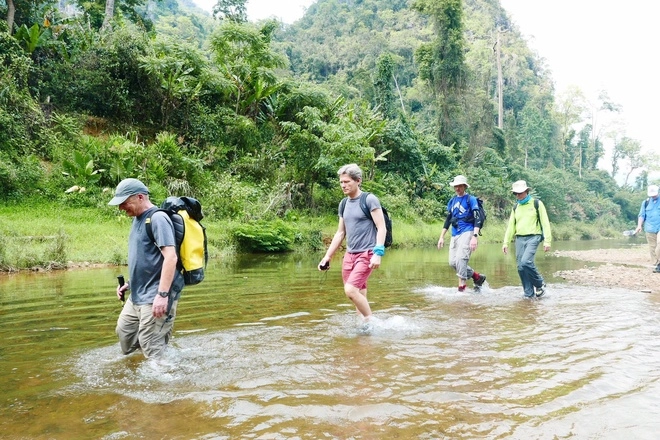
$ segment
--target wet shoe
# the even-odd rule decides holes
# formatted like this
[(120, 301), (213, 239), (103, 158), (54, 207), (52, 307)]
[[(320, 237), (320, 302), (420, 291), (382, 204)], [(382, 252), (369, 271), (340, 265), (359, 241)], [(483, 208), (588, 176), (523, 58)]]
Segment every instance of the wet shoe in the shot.
[(458, 286), (458, 292), (465, 292), (466, 288), (466, 285), (462, 285), (464, 286)]
[(358, 333), (362, 335), (370, 335), (373, 331), (373, 325), (371, 322), (367, 321), (358, 329)]
[(546, 288), (546, 284), (544, 283), (543, 282), (542, 286), (536, 289), (536, 297), (538, 298), (542, 297), (545, 293)]
[(479, 275), (478, 279), (474, 280), (474, 283), (475, 287), (482, 287), (484, 283), (486, 280), (486, 276), (482, 274), (480, 275)]
[(653, 269), (653, 273), (660, 273), (660, 264), (659, 264)]

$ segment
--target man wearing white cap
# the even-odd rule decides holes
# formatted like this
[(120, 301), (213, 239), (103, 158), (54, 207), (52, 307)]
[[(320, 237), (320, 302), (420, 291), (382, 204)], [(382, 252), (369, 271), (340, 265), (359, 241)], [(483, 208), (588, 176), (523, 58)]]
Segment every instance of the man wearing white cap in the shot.
[(480, 289), (486, 280), (486, 276), (475, 271), (469, 266), (469, 259), (471, 255), (477, 248), (479, 231), (483, 225), (484, 220), (481, 216), (477, 199), (466, 192), (469, 185), (465, 176), (457, 175), (449, 185), (454, 188), (456, 195), (449, 200), (447, 207), (448, 213), (437, 244), (438, 250), (444, 246), (444, 237), (451, 224), (452, 227), (452, 235), (449, 252), (449, 265), (456, 270), (458, 278), (458, 292), (465, 292), (467, 279), (472, 279), (476, 288)]
[(512, 183), (512, 191), (517, 200), (512, 210), (503, 241), (503, 253), (508, 254), (508, 246), (512, 238), (515, 237), (515, 244), (517, 268), (523, 287), (525, 298), (540, 297), (545, 294), (546, 285), (535, 264), (535, 257), (538, 247), (542, 242), (545, 252), (550, 250), (552, 238), (550, 225), (545, 206), (540, 200), (533, 198), (529, 195), (530, 188), (523, 179)]
[[(126, 212), (127, 216), (134, 217), (129, 237), (128, 258), (129, 281), (116, 289), (118, 299), (123, 300), (125, 293), (130, 289), (130, 294), (126, 300), (117, 322), (116, 330), (122, 352), (128, 354), (141, 349), (146, 358), (161, 355), (171, 336), (179, 296), (184, 286), (183, 275), (176, 270), (177, 260), (174, 227), (168, 215), (162, 212), (150, 201), (148, 188), (138, 179), (129, 178), (121, 181), (116, 189), (114, 197), (109, 203)], [(153, 239), (149, 237), (145, 227), (147, 222), (151, 223)]]
[(646, 238), (649, 245), (651, 258), (654, 265), (653, 273), (660, 273), (660, 242), (658, 239), (658, 233), (660, 230), (660, 202), (658, 196), (660, 188), (656, 185), (650, 185), (647, 190), (648, 198), (643, 201), (641, 207), (638, 217), (638, 225), (634, 233), (636, 234), (641, 231), (643, 224), (646, 235)]

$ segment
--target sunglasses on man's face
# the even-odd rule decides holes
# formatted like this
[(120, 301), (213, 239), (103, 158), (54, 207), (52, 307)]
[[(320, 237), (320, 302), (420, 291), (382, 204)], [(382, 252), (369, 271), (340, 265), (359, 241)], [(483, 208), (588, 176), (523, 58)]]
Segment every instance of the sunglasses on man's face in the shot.
[(524, 194), (524, 192), (513, 192), (513, 194), (517, 196), (518, 195)]

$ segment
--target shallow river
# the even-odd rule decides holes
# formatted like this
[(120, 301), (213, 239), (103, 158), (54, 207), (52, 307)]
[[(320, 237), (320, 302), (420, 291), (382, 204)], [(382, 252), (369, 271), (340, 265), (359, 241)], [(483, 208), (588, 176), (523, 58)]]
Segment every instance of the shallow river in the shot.
[[(484, 291), (457, 293), (455, 276), (446, 264), (447, 250), (390, 250), (384, 258), (384, 266), (371, 276), (369, 297), (376, 317), (372, 335), (358, 335), (355, 311), (343, 295), (337, 257), (327, 275), (314, 269), (321, 255), (250, 256), (211, 264), (204, 284), (186, 289), (178, 310), (174, 342), (160, 361), (146, 360), (141, 355), (121, 356), (113, 331), (120, 305), (114, 296), (115, 276), (124, 268), (81, 270), (44, 274), (19, 274), (0, 277), (0, 437), (47, 439), (235, 439), (657, 439), (660, 428), (660, 296), (634, 291), (568, 285), (552, 277), (554, 271), (582, 267), (586, 263), (540, 254), (536, 259), (549, 285), (548, 293), (540, 300), (523, 300), (513, 256), (503, 256), (498, 245), (484, 245), (473, 257), (474, 267), (489, 277)], [(559, 250), (630, 246), (641, 241), (557, 243)]]

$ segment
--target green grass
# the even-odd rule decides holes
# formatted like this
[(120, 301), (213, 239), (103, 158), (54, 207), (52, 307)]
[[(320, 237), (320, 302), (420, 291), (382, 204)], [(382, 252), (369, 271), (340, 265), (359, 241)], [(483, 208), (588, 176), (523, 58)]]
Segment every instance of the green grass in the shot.
[[(112, 264), (126, 264), (128, 236), (132, 219), (112, 207), (87, 208), (62, 206), (57, 204), (34, 204), (26, 203), (18, 205), (0, 205), (0, 271), (16, 270), (37, 267), (60, 267), (69, 263)], [(442, 222), (431, 224), (421, 222), (404, 223), (393, 218), (394, 247), (435, 247), (442, 228)], [(298, 219), (292, 223), (294, 228), (299, 231), (296, 247), (301, 250), (318, 249), (324, 246), (318, 242), (320, 236), (327, 244), (336, 231), (337, 223), (333, 215), (324, 218)], [(571, 240), (621, 237), (620, 227), (571, 222), (553, 225), (553, 240)], [(236, 248), (231, 231), (239, 224), (232, 221), (212, 221), (206, 218), (203, 223), (207, 229), (210, 258), (226, 257), (235, 254)], [(504, 220), (488, 219), (483, 231), (482, 242), (498, 243), (502, 240), (506, 226)], [(450, 239), (449, 232), (445, 238)]]

